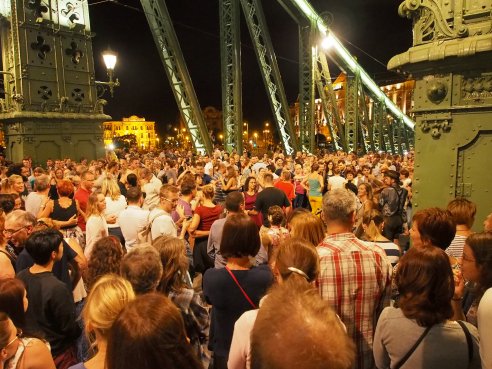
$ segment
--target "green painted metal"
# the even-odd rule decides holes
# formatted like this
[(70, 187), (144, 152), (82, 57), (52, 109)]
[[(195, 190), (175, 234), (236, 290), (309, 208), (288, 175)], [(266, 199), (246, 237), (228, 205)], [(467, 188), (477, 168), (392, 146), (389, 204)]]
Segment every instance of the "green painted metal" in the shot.
[(336, 150), (340, 150), (347, 151), (343, 124), (342, 123), (335, 93), (333, 89), (332, 80), (325, 54), (318, 52), (317, 57), (316, 78), (317, 90), (320, 97), (330, 134)]
[(387, 115), (386, 113), (385, 102), (382, 100), (374, 100), (373, 109), (373, 138), (375, 149), (378, 151), (386, 151), (387, 149), (386, 144), (384, 138), (384, 127), (386, 124)]
[(240, 0), (243, 10), (248, 28), (262, 75), (271, 107), (277, 127), (280, 133), (281, 141), (287, 154), (291, 155), (298, 150), (294, 128), (290, 118), (287, 100), (283, 86), (280, 73), (266, 23), (265, 17), (261, 6), (261, 2), (257, 0)]
[(180, 112), (190, 134), (195, 150), (202, 154), (206, 153), (211, 154), (213, 147), (206, 125), (202, 110), (201, 109), (180, 47), (165, 0), (140, 0), (162, 62), (163, 64)]
[(347, 143), (347, 150), (350, 152), (354, 151), (357, 152), (359, 147), (359, 128), (360, 124), (359, 107), (359, 92), (360, 76), (357, 72), (355, 75), (347, 75), (345, 97), (345, 139)]
[(412, 74), (416, 80), (413, 112), (416, 120), (415, 137), (415, 166), (412, 203), (416, 211), (433, 206), (445, 207), (449, 201), (457, 197), (464, 197), (478, 204), (474, 231), (482, 230), (482, 221), (492, 210), (492, 172), (487, 167), (492, 149), (492, 52), (492, 34), (489, 29), (492, 19), (492, 2), (483, 0), (446, 2), (434, 0), (407, 1), (400, 3), (399, 14), (412, 19), (414, 40), (413, 45), (409, 50), (392, 58), (388, 64), (388, 68), (402, 70)]
[[(112, 118), (102, 112), (106, 101), (97, 98), (94, 77), (94, 67), (88, 9), (88, 3), (77, 0), (72, 2), (51, 0), (41, 3), (31, 3), (21, 0), (3, 1), (0, 7), (0, 35), (2, 47), (2, 56), (5, 99), (0, 99), (0, 121), (5, 127), (6, 154), (10, 159), (17, 163), (27, 156), (31, 156), (36, 163), (42, 163), (49, 158), (71, 157), (79, 161), (81, 157), (92, 159), (104, 156), (101, 123)], [(77, 12), (77, 17), (72, 17), (75, 7)]]
[(299, 28), (299, 58), (300, 62), (299, 73), (299, 113), (300, 147), (303, 152), (313, 153), (315, 150), (315, 136), (314, 113), (315, 88), (314, 79), (314, 72), (316, 57), (316, 51), (314, 47), (314, 27), (311, 25), (301, 25)]
[(243, 147), (242, 101), (242, 90), (240, 34), (240, 13), (239, 0), (220, 0), (220, 7), (221, 56), (222, 80), (222, 100), (225, 149), (229, 152), (235, 150), (242, 155)]

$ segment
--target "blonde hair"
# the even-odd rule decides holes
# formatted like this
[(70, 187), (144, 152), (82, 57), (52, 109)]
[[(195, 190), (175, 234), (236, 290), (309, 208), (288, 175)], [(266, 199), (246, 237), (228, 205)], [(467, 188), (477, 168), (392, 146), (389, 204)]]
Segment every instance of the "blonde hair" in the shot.
[(367, 227), (364, 231), (364, 237), (366, 241), (375, 241), (380, 235), (381, 237), (380, 227), (384, 220), (380, 212), (376, 210), (373, 210), (364, 214), (363, 219), (363, 224)]
[(90, 195), (88, 199), (86, 211), (86, 215), (87, 219), (92, 215), (99, 216), (103, 213), (99, 210), (98, 205), (98, 195), (103, 194), (99, 191), (95, 191)]
[(324, 238), (325, 234), (324, 227), (323, 223), (321, 219), (315, 215), (311, 213), (303, 212), (293, 217), (289, 223), (291, 237), (301, 238), (309, 242), (315, 246), (319, 245)]
[(83, 310), (83, 316), (86, 327), (86, 332), (90, 331), (89, 327), (99, 333), (103, 338), (107, 338), (109, 331), (118, 315), (128, 302), (136, 298), (131, 283), (119, 276), (114, 274), (107, 274), (98, 279), (92, 287)]
[(119, 187), (116, 181), (112, 179), (107, 178), (103, 180), (101, 188), (101, 192), (105, 197), (109, 197), (114, 201), (118, 200), (121, 195), (121, 192)]
[(186, 253), (184, 241), (176, 237), (168, 236), (160, 236), (154, 241), (152, 246), (159, 252), (160, 257), (163, 268), (163, 273), (158, 288), (159, 291), (165, 293), (166, 295), (170, 292), (179, 292), (182, 288), (186, 287), (185, 278), (188, 268), (188, 260), (185, 253)]
[(214, 189), (213, 185), (206, 185), (202, 187), (202, 192), (205, 198), (209, 199), (213, 199), (214, 197)]

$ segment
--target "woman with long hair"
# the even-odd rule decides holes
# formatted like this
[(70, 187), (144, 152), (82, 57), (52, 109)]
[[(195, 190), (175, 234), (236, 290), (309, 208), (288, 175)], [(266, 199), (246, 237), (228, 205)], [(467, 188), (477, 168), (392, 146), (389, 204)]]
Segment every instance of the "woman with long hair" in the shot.
[(358, 185), (357, 197), (358, 197), (363, 206), (364, 212), (365, 213), (367, 213), (376, 208), (376, 204), (374, 200), (372, 187), (369, 183), (363, 182)]
[(105, 196), (99, 191), (94, 191), (89, 197), (86, 212), (87, 221), (86, 226), (86, 246), (84, 252), (85, 256), (89, 258), (95, 243), (100, 239), (109, 235), (106, 220), (104, 216), (104, 212), (106, 208), (106, 203)]
[(125, 209), (127, 205), (126, 198), (121, 193), (120, 187), (115, 179), (107, 178), (103, 180), (101, 188), (101, 193), (105, 196), (106, 202), (106, 208), (104, 212), (105, 217), (108, 224), (108, 233), (118, 238), (123, 245), (125, 244), (125, 240), (122, 233), (121, 229), (118, 223), (119, 214)]
[(364, 232), (362, 236), (362, 240), (371, 242), (382, 248), (385, 252), (393, 267), (398, 263), (401, 253), (399, 246), (392, 242), (382, 235), (382, 231), (384, 224), (384, 219), (381, 213), (376, 210), (372, 210), (364, 214), (362, 222), (362, 228)]
[(220, 180), (222, 185), (222, 189), (224, 192), (226, 194), (233, 191), (237, 191), (239, 188), (239, 186), (237, 178), (237, 174), (235, 168), (231, 165), (226, 168), (226, 172), (225, 176), (221, 176), (219, 180)]
[(16, 327), (25, 331), (26, 321), (25, 312), (27, 311), (28, 305), (27, 294), (24, 283), (20, 280), (15, 278), (0, 279), (0, 311), (5, 312), (13, 322)]
[(187, 339), (182, 316), (179, 309), (166, 297), (159, 293), (148, 293), (127, 303), (112, 325), (109, 333), (106, 357), (106, 369), (202, 369), (201, 363), (193, 352), (192, 348)]
[(186, 248), (183, 240), (176, 237), (166, 236), (161, 236), (154, 241), (153, 246), (159, 252), (163, 268), (163, 273), (157, 290), (165, 294), (181, 310), (184, 320), (187, 336), (196, 354), (201, 360), (204, 367), (208, 367), (210, 356), (207, 349), (210, 323), (210, 316), (207, 308), (200, 294), (193, 290), (189, 273), (188, 275), (189, 262), (186, 256)]
[[(461, 268), (462, 278), (460, 278), (452, 301), (456, 319), (465, 319), (473, 324), (478, 325), (480, 340), (480, 350), (483, 368), (492, 368), (492, 268), (492, 232), (483, 232), (470, 235), (466, 240), (461, 261)], [(467, 288), (463, 289), (466, 281)]]
[(398, 368), (402, 367), (415, 368), (480, 368), (480, 360), (477, 329), (469, 323), (452, 321), (453, 311), (451, 304), (455, 289), (453, 273), (446, 252), (436, 247), (412, 247), (400, 260), (395, 278), (400, 293), (399, 308), (388, 307), (383, 310), (376, 328), (373, 347), (376, 366), (380, 368)]
[(136, 297), (130, 282), (119, 276), (114, 274), (107, 274), (97, 280), (93, 286), (88, 296), (82, 313), (85, 326), (85, 332), (90, 341), (92, 341), (92, 347), (96, 353), (86, 362), (82, 362), (69, 368), (70, 369), (105, 369), (107, 342), (109, 332), (117, 316), (126, 305)]
[(246, 180), (244, 184), (244, 192), (243, 192), (245, 204), (245, 210), (246, 214), (250, 216), (251, 218), (259, 228), (263, 225), (262, 217), (261, 212), (258, 212), (255, 208), (256, 199), (258, 194), (257, 179), (253, 176), (249, 176)]

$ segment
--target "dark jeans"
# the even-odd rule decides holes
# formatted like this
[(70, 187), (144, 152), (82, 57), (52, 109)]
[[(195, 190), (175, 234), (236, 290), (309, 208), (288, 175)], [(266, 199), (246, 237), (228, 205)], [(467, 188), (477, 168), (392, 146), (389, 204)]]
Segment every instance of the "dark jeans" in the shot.
[(396, 214), (389, 217), (384, 217), (384, 221), (383, 236), (387, 238), (391, 241), (393, 242), (403, 231), (403, 221), (401, 215), (397, 214)]
[(306, 195), (304, 194), (303, 194), (296, 193), (296, 195), (293, 201), (293, 208), (295, 208), (304, 207), (304, 203), (306, 199)]
[(207, 269), (214, 267), (214, 261), (208, 256), (207, 249), (208, 237), (203, 238), (199, 238), (195, 240), (195, 244), (193, 250), (193, 260), (194, 270), (196, 273), (200, 273), (204, 274)]

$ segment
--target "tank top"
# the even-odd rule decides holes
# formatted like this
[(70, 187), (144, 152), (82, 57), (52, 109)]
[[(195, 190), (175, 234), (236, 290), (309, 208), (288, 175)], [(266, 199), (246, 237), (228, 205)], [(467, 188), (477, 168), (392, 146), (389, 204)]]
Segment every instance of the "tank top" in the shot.
[(310, 178), (308, 179), (309, 187), (309, 196), (318, 197), (322, 196), (321, 189), (321, 185), (318, 179), (319, 178)]
[[(59, 204), (59, 200), (54, 200), (54, 206), (53, 211), (50, 216), (53, 220), (63, 221), (67, 221), (68, 220), (72, 217), (77, 214), (77, 209), (75, 200), (72, 200), (72, 202), (69, 207), (65, 208), (63, 207)], [(73, 226), (68, 226), (70, 227), (62, 227), (62, 229), (66, 228), (70, 228)]]

